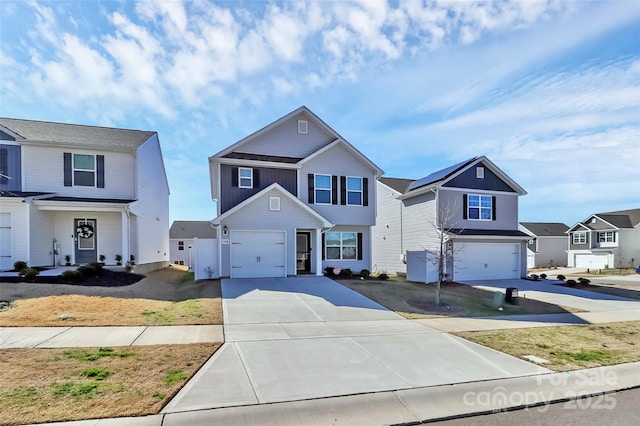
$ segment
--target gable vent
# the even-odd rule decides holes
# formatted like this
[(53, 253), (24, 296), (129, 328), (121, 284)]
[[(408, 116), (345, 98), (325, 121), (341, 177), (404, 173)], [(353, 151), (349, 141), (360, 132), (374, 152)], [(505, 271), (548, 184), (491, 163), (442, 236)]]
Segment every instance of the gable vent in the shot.
[(298, 133), (301, 134), (307, 134), (308, 132), (308, 122), (305, 120), (298, 120)]
[(484, 177), (484, 167), (477, 167), (476, 170), (476, 177), (480, 179), (483, 179)]

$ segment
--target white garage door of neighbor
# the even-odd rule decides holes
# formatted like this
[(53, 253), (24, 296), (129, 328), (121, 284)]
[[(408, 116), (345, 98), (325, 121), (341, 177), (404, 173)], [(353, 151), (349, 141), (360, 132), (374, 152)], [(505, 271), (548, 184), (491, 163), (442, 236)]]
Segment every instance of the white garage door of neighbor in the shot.
[(231, 231), (231, 278), (286, 277), (286, 269), (285, 232), (277, 231)]
[(9, 270), (13, 269), (12, 246), (12, 236), (11, 213), (0, 213), (0, 270)]
[(575, 254), (575, 267), (578, 268), (599, 269), (603, 269), (608, 263), (608, 258), (607, 254)]
[(455, 245), (456, 249), (456, 253), (454, 253), (454, 281), (475, 280), (504, 279), (516, 279), (520, 278), (520, 245), (509, 243), (460, 243)]

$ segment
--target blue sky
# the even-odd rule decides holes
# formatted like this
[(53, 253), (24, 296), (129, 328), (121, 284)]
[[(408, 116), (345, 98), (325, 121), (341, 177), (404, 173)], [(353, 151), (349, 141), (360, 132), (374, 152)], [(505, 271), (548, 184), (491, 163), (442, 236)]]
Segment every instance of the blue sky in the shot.
[(216, 212), (209, 193), (208, 157), (304, 104), (384, 170), (387, 177), (417, 178), (474, 156), (485, 155), (529, 192), (520, 199), (520, 221), (559, 221), (571, 225), (592, 213), (640, 207), (640, 4), (636, 1), (505, 1), (493, 2), (435, 1), (289, 2), (236, 1), (63, 1), (39, 2), (4, 0), (0, 5), (0, 116), (158, 131), (171, 190), (171, 220), (210, 220)]

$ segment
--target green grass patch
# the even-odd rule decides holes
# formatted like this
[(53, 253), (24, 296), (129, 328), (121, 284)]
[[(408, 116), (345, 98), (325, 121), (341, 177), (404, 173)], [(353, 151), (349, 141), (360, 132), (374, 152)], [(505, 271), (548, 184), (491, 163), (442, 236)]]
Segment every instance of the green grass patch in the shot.
[(179, 369), (172, 369), (168, 371), (167, 371), (164, 382), (168, 385), (172, 385), (180, 381), (181, 381), (185, 380), (188, 376), (188, 374), (183, 371)]
[(4, 392), (0, 392), (0, 400), (8, 401), (19, 406), (29, 406), (35, 403), (40, 399), (38, 389), (34, 387), (28, 386), (20, 386), (10, 391)]
[(195, 278), (195, 273), (193, 272), (184, 272), (180, 277), (178, 281), (181, 284), (194, 282)]
[(155, 391), (154, 393), (153, 391), (152, 397), (162, 400), (166, 397), (166, 393), (161, 392), (159, 391)]
[(124, 358), (135, 355), (135, 352), (124, 350), (120, 352), (115, 351), (113, 348), (106, 347), (104, 348), (100, 348), (96, 351), (78, 350), (68, 350), (63, 352), (63, 354), (66, 358), (70, 358), (82, 361), (95, 361), (102, 358), (107, 357), (113, 357)]
[(97, 380), (103, 380), (108, 377), (110, 373), (106, 370), (101, 368), (94, 367), (90, 367), (92, 368), (85, 369), (80, 375), (85, 377), (94, 378)]
[(86, 383), (81, 383), (68, 381), (63, 383), (57, 383), (52, 385), (53, 395), (56, 398), (68, 397), (90, 399), (94, 397), (100, 385), (98, 382), (94, 381)]
[(173, 324), (174, 320), (173, 316), (166, 310), (160, 311), (156, 311), (146, 310), (141, 313), (146, 318), (147, 322), (157, 325), (169, 325)]

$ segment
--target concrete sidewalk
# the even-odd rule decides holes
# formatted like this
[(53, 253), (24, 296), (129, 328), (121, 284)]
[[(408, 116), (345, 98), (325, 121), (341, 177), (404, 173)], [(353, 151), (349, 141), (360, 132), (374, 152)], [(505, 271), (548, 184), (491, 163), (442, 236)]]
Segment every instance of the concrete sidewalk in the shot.
[(125, 327), (6, 327), (0, 328), (0, 348), (51, 348), (84, 347), (131, 346), (141, 345), (180, 344), (218, 342), (224, 342), (223, 329), (222, 325), (188, 325), (186, 326), (147, 326)]

